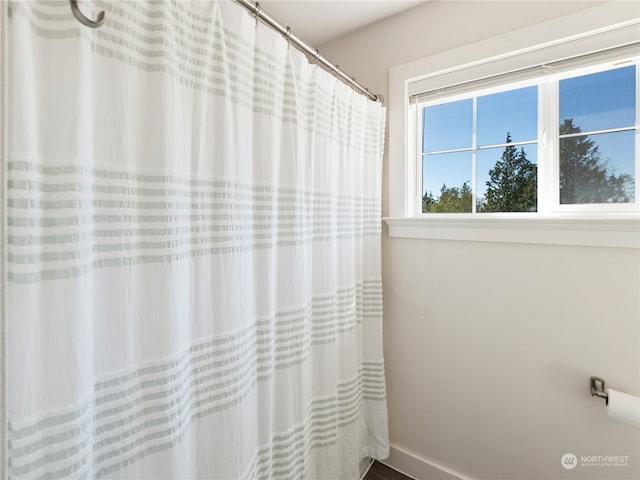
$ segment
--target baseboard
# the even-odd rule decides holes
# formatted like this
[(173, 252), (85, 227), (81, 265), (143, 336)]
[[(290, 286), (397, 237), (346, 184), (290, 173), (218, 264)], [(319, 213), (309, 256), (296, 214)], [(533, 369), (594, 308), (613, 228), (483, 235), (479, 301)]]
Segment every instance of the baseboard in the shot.
[(390, 445), (390, 454), (388, 458), (384, 460), (378, 460), (382, 463), (401, 473), (417, 480), (474, 480), (469, 477), (464, 476), (453, 470), (425, 458), (421, 457), (414, 453), (405, 450), (395, 445)]

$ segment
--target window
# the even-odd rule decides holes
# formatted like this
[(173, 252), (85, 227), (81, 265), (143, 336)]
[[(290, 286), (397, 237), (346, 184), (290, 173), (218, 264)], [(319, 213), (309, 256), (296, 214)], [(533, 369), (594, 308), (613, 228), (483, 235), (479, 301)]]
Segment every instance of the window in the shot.
[(441, 213), (484, 213), (518, 212), (525, 214), (561, 212), (637, 211), (640, 197), (636, 183), (639, 169), (638, 153), (638, 67), (636, 57), (580, 67), (538, 70), (535, 76), (528, 72), (525, 80), (508, 82), (513, 75), (465, 84), (412, 96), (416, 133), (416, 211), (424, 214)]
[[(389, 73), (388, 123), (389, 141), (387, 215), (388, 236), (394, 238), (629, 248), (640, 249), (640, 107), (639, 22), (636, 7), (605, 4), (574, 14), (392, 67)], [(520, 185), (521, 201), (499, 207), (510, 212), (491, 212), (500, 197), (494, 193), (507, 159), (519, 166)], [(449, 197), (444, 203), (456, 213), (436, 213), (444, 184)], [(444, 128), (448, 115), (459, 115), (461, 119)], [(423, 129), (429, 123), (434, 134), (439, 127), (444, 133), (432, 136)], [(613, 188), (601, 189), (603, 179)], [(431, 210), (423, 213), (424, 199)], [(602, 168), (583, 169), (583, 164)], [(587, 161), (576, 164), (576, 157)], [(620, 90), (631, 92), (620, 96)]]

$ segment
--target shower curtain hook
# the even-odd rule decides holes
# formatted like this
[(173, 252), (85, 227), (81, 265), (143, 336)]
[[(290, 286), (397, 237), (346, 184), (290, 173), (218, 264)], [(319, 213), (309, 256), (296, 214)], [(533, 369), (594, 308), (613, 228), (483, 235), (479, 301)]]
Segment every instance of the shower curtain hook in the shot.
[(315, 65), (318, 66), (319, 66), (319, 62), (320, 54), (319, 49), (316, 48), (315, 51)]
[(84, 25), (90, 28), (97, 28), (103, 25), (105, 15), (105, 11), (100, 11), (97, 16), (96, 20), (92, 20), (86, 17), (80, 10), (77, 4), (77, 0), (69, 0), (71, 9), (73, 14), (78, 21)]
[(291, 44), (291, 31), (290, 27), (287, 27), (286, 35), (286, 39), (288, 43), (289, 47)]
[(252, 15), (255, 20), (255, 28), (257, 28), (258, 27), (260, 10), (261, 10), (261, 7), (259, 2), (256, 2), (254, 11)]

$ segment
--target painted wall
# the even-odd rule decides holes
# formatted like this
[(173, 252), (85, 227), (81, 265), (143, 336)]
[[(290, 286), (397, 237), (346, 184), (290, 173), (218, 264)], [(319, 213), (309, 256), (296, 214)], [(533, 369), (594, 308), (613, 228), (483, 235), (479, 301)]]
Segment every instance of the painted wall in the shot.
[[(628, 249), (400, 239), (383, 236), (383, 254), (385, 350), (392, 454), (387, 463), (418, 478), (521, 479), (591, 479), (640, 478), (640, 430), (607, 418), (603, 401), (589, 396), (588, 377), (595, 374), (606, 378), (611, 387), (640, 396), (640, 249)], [(571, 26), (573, 13), (593, 8), (619, 10), (620, 2), (522, 2), (448, 1), (431, 2), (319, 47), (322, 53), (375, 92), (388, 96), (388, 71), (394, 66), (474, 43), (538, 24), (540, 39), (558, 32), (547, 32), (548, 20), (562, 18)], [(564, 453), (575, 453), (579, 464), (583, 456), (628, 456), (627, 463), (616, 467), (578, 465), (573, 471), (564, 469), (559, 461)], [(389, 194), (385, 178), (383, 214), (388, 212)]]

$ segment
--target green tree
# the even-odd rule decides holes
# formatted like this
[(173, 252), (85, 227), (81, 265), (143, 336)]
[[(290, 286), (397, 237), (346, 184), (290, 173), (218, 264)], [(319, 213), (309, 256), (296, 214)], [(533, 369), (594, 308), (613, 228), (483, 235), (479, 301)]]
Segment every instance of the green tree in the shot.
[[(603, 159), (596, 143), (584, 134), (560, 139), (559, 157), (560, 175), (560, 204), (610, 203), (624, 203), (632, 201), (634, 194), (634, 179), (628, 174), (615, 175), (610, 171), (607, 161)], [(573, 119), (565, 119), (559, 129), (560, 135), (581, 133), (580, 127), (573, 124)]]
[(467, 182), (464, 182), (462, 187), (447, 187), (444, 183), (440, 192), (440, 196), (436, 201), (431, 192), (426, 192), (423, 196), (423, 212), (442, 213), (470, 213), (472, 210), (472, 192)]
[[(479, 202), (478, 211), (487, 212), (528, 212), (537, 210), (537, 166), (529, 161), (523, 148), (518, 151), (514, 145), (507, 145), (500, 159), (489, 172), (489, 179), (486, 183), (487, 187), (486, 196)], [(512, 142), (509, 132), (506, 139), (507, 144)]]
[(433, 204), (437, 203), (437, 201), (434, 197), (431, 191), (427, 192), (425, 192), (422, 199), (422, 211), (423, 213), (430, 212)]

